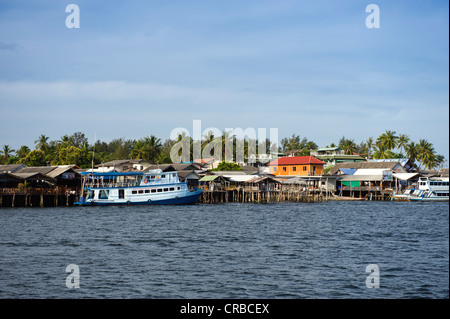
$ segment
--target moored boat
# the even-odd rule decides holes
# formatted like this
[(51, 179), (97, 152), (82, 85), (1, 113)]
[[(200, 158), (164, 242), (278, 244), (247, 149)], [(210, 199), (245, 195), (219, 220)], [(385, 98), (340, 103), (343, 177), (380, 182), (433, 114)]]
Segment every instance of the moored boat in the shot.
[(391, 198), (395, 201), (423, 201), (429, 202), (436, 201), (440, 202), (445, 201), (449, 201), (449, 182), (448, 178), (437, 178), (433, 179), (425, 178), (420, 178), (418, 182), (418, 189), (409, 189), (401, 194), (396, 194)]
[(87, 172), (83, 173), (83, 192), (79, 201), (74, 205), (158, 205), (195, 204), (198, 200), (203, 190), (189, 190), (187, 183), (179, 181), (177, 172), (163, 172), (160, 169), (147, 172), (133, 172), (121, 173), (117, 172), (103, 173), (99, 173)]

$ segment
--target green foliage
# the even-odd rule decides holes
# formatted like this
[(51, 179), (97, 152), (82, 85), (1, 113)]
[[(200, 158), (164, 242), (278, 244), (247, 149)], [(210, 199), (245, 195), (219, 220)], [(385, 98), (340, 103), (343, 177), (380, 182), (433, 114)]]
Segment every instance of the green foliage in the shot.
[(44, 151), (40, 150), (33, 150), (28, 153), (25, 157), (19, 160), (19, 162), (28, 166), (45, 166), (46, 164), (45, 155)]
[(223, 162), (219, 163), (217, 168), (215, 169), (212, 170), (214, 171), (241, 171), (242, 169), (238, 164), (226, 162)]
[[(193, 145), (198, 142), (187, 136), (179, 135), (176, 140), (168, 139), (164, 141), (152, 135), (136, 140), (129, 140), (122, 138), (114, 139), (108, 143), (100, 140), (96, 141), (94, 145), (90, 145), (84, 133), (76, 132), (71, 135), (66, 134), (58, 140), (50, 140), (48, 136), (42, 134), (35, 142), (35, 150), (31, 150), (23, 144), (16, 152), (8, 145), (3, 145), (0, 149), (0, 164), (7, 164), (22, 163), (28, 166), (57, 165), (64, 165), (75, 164), (83, 168), (91, 167), (94, 153), (94, 165), (114, 160), (131, 159), (142, 159), (154, 164), (172, 163), (171, 154), (172, 147), (182, 144), (183, 148), (189, 149), (190, 160), (193, 160)], [(386, 130), (376, 139), (370, 137), (365, 141), (356, 144), (354, 140), (343, 137), (339, 140), (339, 147), (347, 154), (359, 153), (367, 158), (384, 159), (391, 159), (407, 157), (410, 161), (423, 168), (432, 169), (443, 167), (446, 162), (444, 156), (437, 154), (432, 143), (425, 139), (414, 142), (405, 134), (397, 135), (395, 131)], [(249, 138), (245, 139), (239, 139), (225, 131), (216, 137), (210, 132), (202, 137), (201, 148), (203, 157), (213, 157), (220, 154), (225, 159), (225, 149), (232, 146), (232, 155), (236, 154), (238, 148), (243, 146), (245, 155), (257, 153), (257, 147), (264, 142)], [(290, 137), (281, 139), (279, 151), (284, 152), (291, 150), (296, 150), (298, 155), (310, 155), (310, 151), (319, 148), (316, 143), (298, 135), (294, 134)], [(217, 170), (241, 170), (239, 165), (222, 162)], [(272, 151), (270, 141), (266, 139), (266, 153)], [(331, 143), (328, 147), (335, 147), (335, 143)], [(181, 155), (181, 148), (178, 148), (178, 155)]]

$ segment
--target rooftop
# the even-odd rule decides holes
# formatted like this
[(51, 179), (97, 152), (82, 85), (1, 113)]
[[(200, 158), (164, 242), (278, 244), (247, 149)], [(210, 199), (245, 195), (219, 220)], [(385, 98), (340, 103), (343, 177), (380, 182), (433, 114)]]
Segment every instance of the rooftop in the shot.
[(326, 163), (318, 159), (313, 156), (296, 156), (294, 157), (283, 157), (269, 163), (268, 165), (272, 166), (275, 165), (295, 165), (314, 164), (324, 164)]

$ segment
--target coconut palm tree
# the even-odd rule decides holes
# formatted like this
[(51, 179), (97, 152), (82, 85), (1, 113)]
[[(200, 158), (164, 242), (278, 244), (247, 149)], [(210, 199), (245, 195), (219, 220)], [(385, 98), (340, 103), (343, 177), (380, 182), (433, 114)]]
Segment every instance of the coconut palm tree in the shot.
[(25, 145), (23, 145), (19, 148), (20, 149), (16, 151), (16, 155), (18, 159), (19, 160), (25, 157), (31, 151), (29, 147)]
[(355, 140), (347, 139), (344, 137), (342, 137), (339, 143), (339, 147), (344, 151), (344, 154), (348, 155), (352, 155), (356, 150), (357, 147), (354, 141)]
[(394, 135), (397, 133), (395, 131), (385, 130), (385, 132), (379, 136), (376, 142), (376, 143), (382, 147), (386, 150), (391, 150), (396, 148), (398, 141), (398, 136)]
[(148, 160), (153, 163), (155, 162), (161, 152), (162, 148), (161, 139), (158, 138), (153, 135), (149, 136), (151, 137), (146, 137), (145, 136), (144, 141), (148, 149)]
[(405, 134), (401, 134), (398, 136), (397, 147), (403, 155), (403, 152), (406, 151), (406, 147), (410, 141), (410, 138)]
[(378, 159), (385, 159), (389, 158), (388, 150), (383, 146), (379, 144), (376, 144), (374, 150), (373, 154), (373, 158)]
[(374, 142), (373, 137), (369, 137), (366, 142), (367, 150), (367, 157), (370, 159), (372, 156), (372, 151), (374, 146)]
[(47, 153), (49, 146), (48, 142), (49, 138), (48, 136), (42, 134), (34, 143), (36, 144), (35, 146), (36, 150), (40, 150), (45, 152), (46, 153)]
[(10, 153), (15, 152), (9, 145), (3, 145), (3, 150), (0, 151), (0, 156), (1, 154), (3, 164), (7, 164), (8, 159), (12, 154)]
[(435, 164), (436, 156), (435, 151), (433, 145), (425, 139), (420, 139), (417, 148), (417, 157), (422, 164), (423, 164), (425, 168), (431, 169), (435, 167), (436, 163)]
[(418, 153), (418, 148), (417, 144), (413, 141), (411, 141), (405, 146), (405, 150), (407, 158), (413, 163), (415, 163), (417, 159)]
[(446, 161), (445, 157), (442, 155), (436, 155), (435, 164), (436, 162), (437, 168), (441, 169), (442, 168), (443, 168)]

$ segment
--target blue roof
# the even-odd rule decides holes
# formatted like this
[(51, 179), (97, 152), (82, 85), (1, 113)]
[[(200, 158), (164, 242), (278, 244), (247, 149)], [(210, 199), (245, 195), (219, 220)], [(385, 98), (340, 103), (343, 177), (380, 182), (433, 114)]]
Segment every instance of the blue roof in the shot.
[(353, 174), (357, 171), (356, 170), (355, 168), (340, 168), (340, 171), (347, 175), (355, 175)]

